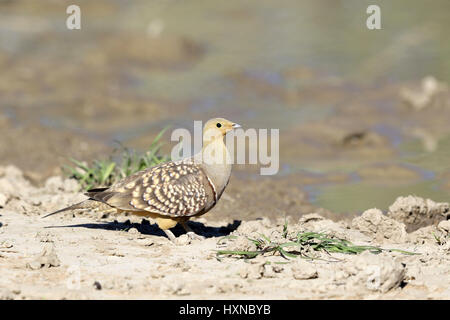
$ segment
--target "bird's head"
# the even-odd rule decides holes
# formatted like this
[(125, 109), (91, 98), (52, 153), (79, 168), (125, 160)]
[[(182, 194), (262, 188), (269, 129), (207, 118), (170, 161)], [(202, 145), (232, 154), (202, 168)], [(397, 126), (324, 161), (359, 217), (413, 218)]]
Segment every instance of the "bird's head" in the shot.
[(226, 119), (222, 118), (213, 118), (206, 122), (206, 123), (203, 130), (203, 135), (209, 137), (214, 137), (221, 138), (225, 136), (227, 132), (229, 132), (233, 130), (233, 129), (240, 128), (241, 126)]

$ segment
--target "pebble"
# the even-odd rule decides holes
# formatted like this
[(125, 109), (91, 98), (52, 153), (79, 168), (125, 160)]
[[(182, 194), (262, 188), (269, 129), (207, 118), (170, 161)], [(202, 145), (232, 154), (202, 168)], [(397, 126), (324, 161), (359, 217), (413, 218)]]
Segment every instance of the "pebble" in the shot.
[(102, 288), (102, 286), (100, 282), (99, 281), (95, 281), (93, 284), (94, 288), (97, 290), (101, 290)]
[(185, 234), (183, 234), (178, 237), (177, 237), (175, 241), (177, 245), (186, 245), (191, 243), (191, 239)]
[(445, 221), (441, 221), (438, 225), (438, 229), (443, 232), (448, 233), (450, 233), (450, 220), (443, 220)]
[(302, 262), (304, 263), (297, 263), (296, 265), (292, 266), (292, 274), (295, 280), (305, 280), (318, 278), (318, 274), (317, 269), (308, 263), (306, 262)]

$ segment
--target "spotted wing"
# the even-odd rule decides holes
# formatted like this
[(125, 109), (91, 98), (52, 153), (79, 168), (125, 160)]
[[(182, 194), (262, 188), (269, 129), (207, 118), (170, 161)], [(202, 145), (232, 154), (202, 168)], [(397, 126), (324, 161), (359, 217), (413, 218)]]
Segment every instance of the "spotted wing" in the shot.
[(182, 161), (177, 162), (169, 162), (140, 172), (127, 178), (105, 191), (89, 196), (96, 200), (104, 202), (112, 206), (123, 210), (132, 211), (146, 211), (174, 217), (183, 216), (191, 216), (196, 214), (203, 210), (214, 197), (213, 190), (208, 178), (201, 167), (195, 164)]

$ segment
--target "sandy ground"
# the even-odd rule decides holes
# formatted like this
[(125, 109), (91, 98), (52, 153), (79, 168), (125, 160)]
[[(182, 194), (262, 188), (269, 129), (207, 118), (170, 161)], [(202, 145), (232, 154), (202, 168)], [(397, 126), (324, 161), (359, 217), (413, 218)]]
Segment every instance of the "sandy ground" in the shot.
[[(177, 243), (171, 243), (152, 222), (131, 216), (106, 215), (100, 212), (72, 212), (41, 219), (43, 214), (84, 198), (77, 190), (76, 181), (50, 177), (42, 188), (33, 187), (18, 168), (9, 166), (0, 168), (0, 298), (5, 299), (178, 299), (320, 299), (324, 298), (341, 299), (450, 299), (450, 253), (448, 205), (411, 196), (398, 198), (385, 214), (376, 209), (368, 210), (356, 218), (334, 222), (314, 212), (299, 217), (288, 216), (288, 238), (300, 231), (319, 231), (359, 244), (380, 246), (386, 249), (402, 249), (419, 254), (408, 255), (395, 251), (385, 251), (379, 254), (367, 252), (357, 255), (319, 253), (306, 249), (305, 253), (318, 259), (286, 259), (278, 255), (268, 254), (252, 259), (239, 259), (229, 256), (216, 257), (217, 250), (255, 250), (254, 246), (246, 237), (257, 238), (266, 235), (276, 242), (282, 242), (283, 219), (240, 220), (237, 214), (235, 219), (211, 220), (209, 214), (190, 223), (196, 232), (205, 236), (206, 240), (189, 240), (177, 226), (174, 231), (178, 238)], [(218, 215), (216, 208), (210, 215)], [(232, 239), (223, 236), (234, 235)]]
[[(422, 78), (422, 73), (444, 70), (437, 59), (445, 50), (433, 55), (432, 64), (410, 67), (407, 59), (402, 63), (396, 58), (438, 43), (446, 27), (431, 13), (425, 21), (432, 29), (414, 29), (408, 36), (401, 28), (378, 49), (357, 63), (353, 49), (363, 52), (347, 26), (329, 38), (346, 42), (350, 51), (330, 51), (330, 60), (314, 53), (327, 42), (325, 33), (308, 19), (280, 20), (279, 30), (319, 30), (320, 43), (298, 40), (297, 33), (273, 34), (265, 12), (289, 13), (275, 4), (254, 1), (242, 7), (240, 2), (215, 6), (216, 20), (203, 19), (204, 11), (194, 3), (167, 5), (163, 2), (136, 1), (133, 7), (120, 1), (80, 1), (87, 31), (68, 34), (61, 14), (71, 2), (0, 1), (3, 31), (0, 43), (0, 156), (0, 190), (0, 297), (17, 299), (124, 298), (425, 298), (440, 299), (449, 298), (448, 204), (414, 197), (399, 197), (384, 214), (370, 209), (358, 218), (340, 215), (342, 203), (358, 202), (358, 213), (376, 203), (384, 208), (398, 195), (419, 194), (448, 200), (450, 185), (447, 150), (450, 143), (450, 85), (439, 80), (444, 73)], [(220, 116), (235, 120), (247, 128), (280, 128), (280, 176), (254, 179), (259, 168), (234, 168), (234, 176), (219, 204), (209, 214), (191, 223), (192, 228), (208, 238), (203, 241), (188, 241), (179, 227), (173, 231), (181, 237), (178, 244), (170, 243), (151, 221), (96, 212), (72, 212), (42, 220), (44, 214), (83, 199), (75, 182), (57, 177), (70, 157), (83, 161), (106, 158), (119, 141), (128, 147), (145, 150), (159, 131), (166, 126), (189, 128), (193, 121)], [(394, 251), (380, 254), (318, 256), (324, 260), (286, 260), (279, 256), (266, 256), (248, 260), (216, 256), (217, 249), (253, 249), (246, 237), (259, 237), (262, 232), (279, 242), (285, 215), (292, 233), (302, 230), (318, 230), (362, 244), (410, 250), (421, 255), (408, 256)], [(316, 57), (296, 59), (286, 66), (269, 68), (278, 55), (267, 49), (266, 41), (246, 41), (264, 36), (298, 53), (306, 42)], [(406, 67), (410, 72), (395, 81), (385, 81)], [(349, 77), (353, 68), (339, 67), (347, 59), (361, 77)], [(311, 14), (291, 0), (290, 11)], [(329, 67), (317, 68), (326, 60), (339, 61)], [(226, 235), (234, 235), (238, 238), (217, 243)], [(167, 26), (164, 30), (154, 31), (154, 23)], [(333, 16), (351, 21), (334, 9)], [(392, 8), (404, 18), (403, 10)], [(332, 212), (314, 206), (334, 208)], [(332, 198), (313, 199), (327, 194)], [(169, 130), (162, 141), (169, 141)], [(323, 190), (324, 184), (336, 188)], [(23, 171), (7, 165), (13, 163)], [(315, 9), (324, 12), (321, 4)]]

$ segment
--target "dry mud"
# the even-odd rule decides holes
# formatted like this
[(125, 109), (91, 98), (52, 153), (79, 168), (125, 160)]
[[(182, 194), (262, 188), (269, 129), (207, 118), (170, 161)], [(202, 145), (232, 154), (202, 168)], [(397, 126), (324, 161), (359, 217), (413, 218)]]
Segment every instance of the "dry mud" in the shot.
[[(189, 240), (177, 226), (174, 231), (179, 238), (176, 244), (170, 242), (152, 222), (131, 216), (114, 216), (96, 212), (71, 212), (41, 219), (44, 214), (84, 198), (77, 190), (77, 182), (56, 177), (49, 178), (42, 188), (33, 187), (24, 177), (20, 170), (12, 166), (0, 167), (0, 298), (5, 299), (107, 299), (120, 298), (175, 299), (179, 298), (196, 299), (320, 299), (324, 298), (341, 299), (450, 299), (450, 253), (448, 205), (410, 196), (398, 198), (386, 215), (377, 209), (370, 209), (352, 220), (334, 222), (314, 212), (298, 217), (288, 216), (288, 237), (300, 231), (318, 231), (362, 245), (375, 245), (387, 249), (401, 249), (419, 254), (408, 255), (395, 251), (385, 251), (379, 254), (367, 252), (357, 255), (308, 252), (318, 259), (308, 260), (297, 258), (288, 260), (278, 255), (268, 254), (251, 259), (239, 259), (228, 256), (217, 258), (216, 250), (255, 250), (254, 246), (247, 238), (258, 238), (262, 234), (269, 236), (274, 241), (283, 241), (282, 235), (284, 219), (280, 218), (275, 221), (265, 217), (241, 222), (237, 211), (235, 220), (211, 220), (209, 214), (190, 223), (195, 231), (205, 236), (206, 240)], [(408, 226), (418, 222), (422, 227), (410, 232)], [(423, 227), (425, 218), (435, 221)], [(219, 215), (216, 208), (210, 215)], [(222, 237), (233, 234), (233, 239)]]

